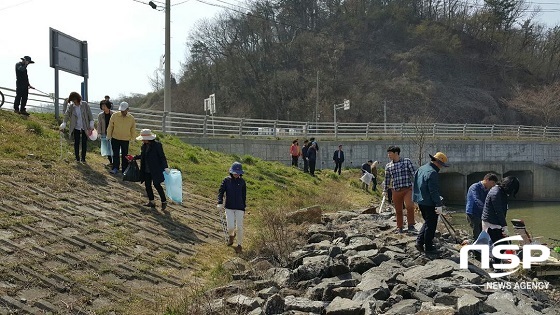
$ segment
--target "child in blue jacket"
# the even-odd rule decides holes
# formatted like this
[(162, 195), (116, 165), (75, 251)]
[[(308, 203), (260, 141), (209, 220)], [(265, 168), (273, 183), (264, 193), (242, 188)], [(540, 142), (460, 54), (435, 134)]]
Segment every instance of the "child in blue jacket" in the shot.
[(229, 170), (229, 176), (224, 179), (221, 184), (218, 195), (218, 209), (224, 208), (224, 193), (226, 197), (225, 206), (225, 210), (227, 225), (227, 230), (229, 237), (228, 246), (234, 245), (233, 244), (235, 237), (234, 229), (237, 228), (237, 246), (234, 250), (238, 253), (241, 253), (242, 249), (243, 227), (243, 222), (246, 205), (246, 183), (242, 177), (243, 173), (242, 164), (238, 162), (234, 162)]

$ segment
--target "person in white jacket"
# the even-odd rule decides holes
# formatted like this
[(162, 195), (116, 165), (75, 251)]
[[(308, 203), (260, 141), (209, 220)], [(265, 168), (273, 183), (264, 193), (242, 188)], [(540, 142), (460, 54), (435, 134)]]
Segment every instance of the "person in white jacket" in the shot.
[[(63, 131), (66, 127), (67, 122), (69, 122), (69, 135), (74, 137), (74, 148), (75, 158), (77, 162), (84, 163), (86, 162), (87, 141), (89, 136), (94, 129), (94, 122), (91, 110), (87, 102), (83, 101), (81, 95), (76, 92), (71, 92), (68, 98), (69, 105), (64, 115), (62, 124), (60, 126), (60, 130)], [(81, 156), (79, 151), (80, 145), (81, 140)]]

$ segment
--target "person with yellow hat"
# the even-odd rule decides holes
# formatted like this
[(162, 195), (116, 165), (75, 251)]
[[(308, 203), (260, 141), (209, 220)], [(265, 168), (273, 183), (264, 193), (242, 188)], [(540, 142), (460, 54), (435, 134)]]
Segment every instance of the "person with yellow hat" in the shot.
[(415, 174), (413, 184), (413, 201), (418, 204), (421, 214), (425, 221), (417, 236), (416, 245), (416, 249), (430, 253), (436, 253), (437, 251), (433, 244), (439, 214), (442, 214), (443, 205), (440, 192), (439, 177), (439, 172), (442, 167), (448, 167), (448, 157), (442, 152), (438, 152), (434, 155), (429, 154), (431, 161), (420, 167)]

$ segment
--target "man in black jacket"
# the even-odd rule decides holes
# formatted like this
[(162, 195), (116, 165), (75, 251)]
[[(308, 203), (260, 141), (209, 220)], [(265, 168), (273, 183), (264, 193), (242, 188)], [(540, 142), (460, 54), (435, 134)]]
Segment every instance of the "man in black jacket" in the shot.
[(309, 172), (311, 176), (315, 177), (315, 175), (314, 173), (316, 164), (317, 154), (316, 143), (314, 142), (313, 141), (310, 147), (309, 147), (307, 152), (306, 159), (308, 160), (309, 166)]
[(335, 164), (334, 172), (337, 172), (338, 169), (339, 176), (341, 173), (341, 168), (342, 164), (344, 161), (344, 153), (342, 150), (342, 145), (339, 145), (338, 148), (339, 149), (335, 151), (333, 155), (333, 160)]
[(21, 62), (16, 63), (15, 67), (16, 73), (16, 94), (14, 102), (14, 112), (27, 116), (29, 115), (25, 108), (28, 98), (29, 88), (34, 88), (30, 85), (27, 70), (27, 66), (35, 62), (28, 56), (24, 56), (21, 60)]
[(302, 155), (304, 164), (303, 169), (304, 173), (308, 173), (309, 171), (309, 163), (307, 158), (307, 154), (310, 144), (311, 143), (307, 140), (305, 140), (302, 149)]

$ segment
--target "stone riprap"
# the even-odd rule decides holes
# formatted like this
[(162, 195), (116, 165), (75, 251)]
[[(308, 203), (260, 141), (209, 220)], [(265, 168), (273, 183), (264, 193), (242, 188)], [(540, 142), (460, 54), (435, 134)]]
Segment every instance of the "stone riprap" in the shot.
[[(415, 249), (415, 235), (393, 234), (392, 214), (363, 214), (357, 211), (343, 211), (323, 215), (323, 223), (310, 225), (308, 231), (308, 243), (290, 254), (290, 261), (284, 266), (274, 266), (266, 270), (251, 268), (256, 264), (262, 265), (262, 261), (245, 262), (244, 267), (233, 269), (236, 280), (226, 286), (228, 290), (218, 288), (208, 293), (214, 300), (206, 310), (205, 314), (240, 314), (238, 310), (244, 310), (243, 314), (261, 315), (280, 314), (368, 315), (377, 314), (465, 315), (486, 314), (559, 314), (560, 310), (546, 292), (525, 290), (491, 290), (483, 284), (492, 280), (486, 272), (473, 264), (469, 269), (460, 269), (458, 245), (448, 242), (449, 237), (438, 232), (436, 242), (441, 251), (435, 255), (427, 255)], [(528, 281), (517, 276), (497, 281)], [(241, 264), (237, 257), (235, 264)]]

